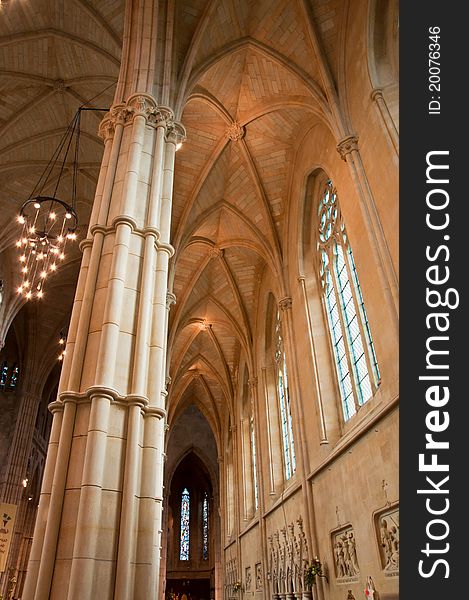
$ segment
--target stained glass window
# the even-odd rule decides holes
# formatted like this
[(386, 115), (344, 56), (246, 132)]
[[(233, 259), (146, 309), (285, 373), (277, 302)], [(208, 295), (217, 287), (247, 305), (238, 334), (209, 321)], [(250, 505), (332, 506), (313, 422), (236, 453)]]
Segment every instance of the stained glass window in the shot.
[(203, 503), (203, 547), (203, 560), (208, 560), (209, 546), (209, 504), (208, 495), (209, 494), (205, 493)]
[(6, 361), (2, 365), (0, 373), (0, 389), (5, 389), (8, 375), (8, 365)]
[(19, 372), (19, 367), (17, 366), (16, 365), (13, 369), (9, 385), (12, 389), (16, 388), (18, 382)]
[(296, 470), (296, 461), (293, 436), (292, 419), (290, 407), (286, 361), (281, 330), (280, 314), (277, 311), (277, 316), (275, 329), (276, 339), (276, 349), (275, 358), (277, 366), (277, 384), (280, 408), (281, 428), (284, 457), (285, 475), (286, 479), (290, 479)]
[(360, 406), (370, 399), (380, 380), (379, 369), (352, 250), (341, 215), (336, 190), (328, 179), (321, 197), (318, 210), (319, 226), (318, 248), (320, 260), (320, 274), (342, 403), (344, 417), (346, 421), (355, 414)]
[(184, 488), (181, 501), (181, 514), (180, 537), (180, 560), (189, 560), (190, 527), (190, 497), (188, 489)]

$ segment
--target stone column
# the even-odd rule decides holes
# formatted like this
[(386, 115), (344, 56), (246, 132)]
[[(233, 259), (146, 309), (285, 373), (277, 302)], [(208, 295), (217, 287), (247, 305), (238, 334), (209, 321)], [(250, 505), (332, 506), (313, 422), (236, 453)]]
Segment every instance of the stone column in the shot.
[(120, 600), (156, 598), (159, 569), (165, 405), (164, 377), (167, 327), (166, 305), (168, 262), (173, 252), (169, 239), (175, 148), (185, 133), (168, 108), (159, 106), (151, 94), (132, 94), (126, 102), (116, 104), (105, 118), (101, 130), (106, 138), (106, 157), (104, 183), (94, 206), (88, 236), (83, 244), (84, 254), (71, 321), (58, 401), (52, 406), (55, 412), (51, 442), (56, 448), (48, 457), (24, 600), (90, 600), (98, 596)]
[(89, 600), (97, 598), (120, 600), (156, 598), (159, 569), (165, 418), (165, 363), (167, 324), (166, 300), (169, 259), (174, 252), (169, 242), (175, 151), (184, 136), (184, 128), (174, 121), (174, 112), (153, 95), (161, 88), (161, 65), (171, 62), (170, 28), (161, 27), (161, 4), (155, 0), (126, 0), (121, 65), (114, 103), (99, 129), (106, 144), (87, 237), (82, 243), (83, 254), (57, 400), (52, 406), (54, 414), (52, 433), (29, 568), (23, 600)]
[(358, 136), (350, 135), (340, 141), (337, 146), (337, 150), (342, 158), (349, 166), (359, 196), (362, 213), (378, 272), (378, 276), (380, 280), (388, 310), (390, 321), (393, 326), (397, 341), (398, 331), (398, 280), (376, 206), (371, 192), (358, 146)]
[(40, 400), (37, 390), (33, 389), (27, 390), (21, 389), (16, 392), (16, 397), (19, 402), (19, 410), (17, 414), (15, 428), (11, 443), (4, 473), (4, 477), (0, 487), (0, 501), (13, 504), (19, 504), (24, 490), (22, 483), (27, 474), (27, 464), (29, 455), (31, 451), (33, 438), (35, 421)]
[[(304, 402), (301, 401), (301, 393), (299, 384), (298, 369), (298, 361), (296, 355), (296, 346), (294, 342), (294, 332), (292, 318), (292, 297), (285, 297), (279, 301), (278, 305), (282, 313), (282, 319), (284, 323), (284, 327), (283, 334), (285, 339), (287, 356), (287, 367), (292, 366), (289, 381), (293, 381), (293, 388), (290, 395), (291, 403), (294, 409), (293, 418), (296, 416), (296, 430), (299, 434), (299, 439), (295, 446), (297, 453), (298, 470), (300, 476), (307, 475), (309, 468), (309, 463), (307, 449), (305, 443), (307, 436), (303, 414)], [(313, 555), (318, 554), (314, 518), (314, 509), (310, 492), (310, 484), (303, 476), (302, 489), (303, 506), (305, 507), (305, 530)], [(318, 595), (318, 600), (323, 600), (324, 596), (322, 588)]]
[(261, 442), (259, 413), (260, 411), (258, 389), (258, 377), (251, 377), (248, 381), (249, 390), (253, 406), (255, 429), (257, 460), (258, 499), (259, 501), (258, 511), (259, 517), (259, 524), (261, 536), (262, 557), (262, 589), (265, 598), (268, 592), (267, 574), (268, 568), (268, 549), (265, 516), (265, 500), (264, 493), (266, 492), (264, 475), (262, 467), (263, 463), (263, 445)]
[(382, 88), (375, 88), (371, 94), (371, 98), (377, 107), (381, 117), (385, 125), (385, 128), (397, 157), (399, 156), (399, 134), (393, 119), (390, 113)]
[(320, 445), (324, 445), (329, 443), (325, 416), (324, 406), (321, 389), (319, 382), (319, 374), (317, 362), (317, 355), (315, 343), (312, 333), (312, 322), (306, 290), (305, 277), (303, 276), (298, 276), (298, 281), (301, 287), (303, 301), (307, 318), (308, 328), (308, 337), (310, 345), (312, 361), (314, 383), (316, 396), (317, 413), (318, 417), (317, 421), (318, 425), (320, 441)]

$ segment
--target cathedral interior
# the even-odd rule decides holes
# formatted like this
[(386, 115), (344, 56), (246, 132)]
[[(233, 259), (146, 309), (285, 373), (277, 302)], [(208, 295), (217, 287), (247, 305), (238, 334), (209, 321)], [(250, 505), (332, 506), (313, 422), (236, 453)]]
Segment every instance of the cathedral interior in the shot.
[[(393, 0), (0, 0), (0, 476), (0, 597), (4, 600), (295, 600), (399, 600), (398, 354), (398, 3)], [(61, 233), (52, 235), (53, 206), (66, 210)], [(57, 160), (60, 147), (69, 153)]]

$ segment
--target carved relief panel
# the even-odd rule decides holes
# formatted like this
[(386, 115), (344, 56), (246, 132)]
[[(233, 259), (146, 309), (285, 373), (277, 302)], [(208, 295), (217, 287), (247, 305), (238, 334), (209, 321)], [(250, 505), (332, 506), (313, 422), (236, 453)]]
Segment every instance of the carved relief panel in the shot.
[(251, 584), (252, 582), (251, 567), (249, 566), (245, 568), (245, 591), (247, 592), (251, 591)]
[(349, 525), (338, 530), (334, 530), (331, 535), (332, 550), (334, 561), (335, 575), (338, 583), (348, 583), (358, 581), (360, 570), (358, 560), (354, 528)]
[(382, 568), (386, 577), (398, 576), (399, 572), (399, 509), (397, 505), (375, 515), (375, 526), (377, 537)]
[(257, 591), (262, 589), (262, 567), (261, 563), (256, 563), (255, 567), (256, 587), (255, 585)]

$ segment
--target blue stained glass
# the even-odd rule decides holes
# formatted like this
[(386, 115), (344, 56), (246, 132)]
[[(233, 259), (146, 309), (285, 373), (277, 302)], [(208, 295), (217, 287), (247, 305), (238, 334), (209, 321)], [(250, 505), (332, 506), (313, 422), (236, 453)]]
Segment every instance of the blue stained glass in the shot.
[(288, 388), (288, 383), (285, 353), (283, 349), (283, 342), (281, 334), (281, 327), (279, 314), (277, 313), (276, 331), (277, 341), (276, 359), (278, 363), (278, 387), (280, 411), (285, 467), (285, 473), (286, 479), (290, 479), (296, 470), (296, 458), (295, 454), (293, 432), (291, 411)]
[(180, 543), (180, 560), (189, 560), (190, 524), (190, 498), (189, 491), (185, 487), (182, 493), (181, 508), (181, 520)]
[(12, 373), (10, 380), (10, 386), (12, 389), (16, 388), (18, 382), (19, 372), (19, 367), (17, 366), (15, 366)]
[(0, 374), (0, 389), (4, 389), (6, 386), (7, 379), (8, 375), (8, 366), (6, 361), (5, 361), (1, 369)]
[[(319, 204), (318, 212), (319, 220), (319, 242), (318, 247), (321, 259), (320, 272), (333, 348), (345, 421), (356, 413), (356, 407), (363, 404), (373, 395), (373, 383), (378, 386), (380, 374), (353, 255), (347, 236), (344, 224), (341, 219), (337, 196), (331, 180), (328, 180)], [(370, 364), (372, 373), (367, 372)]]
[(208, 561), (209, 541), (209, 508), (208, 495), (209, 494), (205, 493), (203, 503), (203, 559)]

